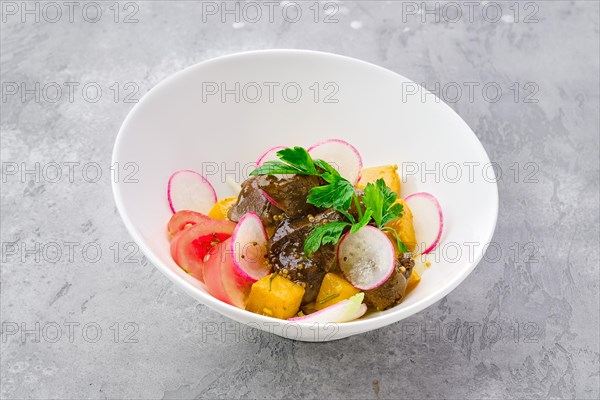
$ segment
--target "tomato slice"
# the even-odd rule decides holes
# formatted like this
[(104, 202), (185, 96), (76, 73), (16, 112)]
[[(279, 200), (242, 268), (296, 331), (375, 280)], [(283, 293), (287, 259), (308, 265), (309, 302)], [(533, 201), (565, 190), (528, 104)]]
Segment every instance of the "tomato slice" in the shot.
[(211, 254), (206, 262), (204, 270), (204, 281), (210, 294), (222, 301), (233, 305), (226, 289), (223, 283), (221, 271), (221, 266), (226, 260), (232, 258), (227, 253), (230, 241), (229, 239), (224, 242), (219, 244), (215, 247), (215, 251)]
[(206, 260), (206, 256), (208, 256), (215, 253), (215, 246), (223, 242), (228, 239), (231, 235), (225, 233), (221, 233), (213, 232), (214, 233), (202, 236), (195, 239), (191, 242), (191, 245), (194, 249), (198, 258), (202, 260)]
[(194, 211), (188, 210), (182, 210), (174, 214), (169, 221), (167, 227), (169, 235), (171, 239), (180, 232), (191, 226), (201, 223), (206, 223), (212, 219), (206, 215)]
[(213, 251), (214, 247), (230, 237), (236, 225), (233, 221), (215, 220), (207, 217), (207, 220), (196, 224), (180, 232), (172, 239), (170, 248), (173, 259), (180, 267), (193, 276), (202, 281), (203, 281), (203, 271), (206, 259)]

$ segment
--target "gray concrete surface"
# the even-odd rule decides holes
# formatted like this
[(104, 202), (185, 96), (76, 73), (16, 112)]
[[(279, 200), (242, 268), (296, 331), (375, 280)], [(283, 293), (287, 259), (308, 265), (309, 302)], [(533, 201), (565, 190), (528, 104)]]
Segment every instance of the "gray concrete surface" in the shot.
[[(447, 5), (434, 13), (416, 13), (421, 2), (339, 2), (332, 6), (304, 1), (301, 21), (286, 21), (278, 4), (270, 23), (266, 5), (258, 23), (249, 7), (238, 23), (221, 11), (222, 3), (176, 2), (103, 3), (99, 22), (93, 4), (75, 2), (71, 23), (68, 7), (60, 2), (61, 16), (43, 3), (26, 3), (32, 13), (24, 13), (22, 2), (3, 2), (1, 31), (2, 135), (1, 399), (159, 398), (559, 398), (588, 399), (599, 398), (599, 7), (596, 1), (485, 2), (462, 6), (462, 17)], [(495, 238), (497, 254), (490, 254), (467, 280), (443, 300), (411, 318), (368, 334), (326, 344), (299, 343), (244, 328), (205, 308), (175, 288), (135, 249), (115, 209), (110, 186), (110, 159), (114, 138), (132, 103), (162, 79), (187, 66), (223, 54), (263, 48), (303, 48), (334, 52), (362, 59), (396, 71), (434, 90), (439, 83), (442, 96), (471, 126), (504, 174), (499, 182), (500, 212)], [(502, 89), (502, 97), (481, 91), (486, 83)], [(325, 6), (337, 22), (323, 23)], [(468, 97), (469, 82), (480, 83)], [(288, 19), (294, 19), (294, 10), (287, 5)], [(67, 85), (76, 88), (70, 100)], [(456, 85), (464, 92), (456, 100)], [(55, 102), (57, 85), (63, 92)], [(103, 91), (95, 103), (97, 86)], [(321, 10), (315, 23), (314, 8)]]

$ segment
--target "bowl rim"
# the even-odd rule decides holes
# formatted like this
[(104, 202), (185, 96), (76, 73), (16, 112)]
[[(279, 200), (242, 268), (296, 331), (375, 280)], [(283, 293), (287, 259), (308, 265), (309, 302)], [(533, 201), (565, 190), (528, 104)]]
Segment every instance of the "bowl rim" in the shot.
[[(154, 267), (193, 298), (221, 314), (245, 324), (253, 322), (272, 324), (276, 322), (283, 325), (297, 325), (301, 327), (312, 327), (314, 323), (283, 320), (254, 313), (225, 303), (195, 287), (163, 263), (144, 243), (141, 232), (135, 227), (125, 209), (119, 184), (115, 179), (111, 179), (113, 195), (119, 214), (128, 232)], [(359, 59), (334, 53), (304, 49), (262, 49), (221, 55), (189, 66), (166, 77), (154, 86), (131, 108), (120, 127), (114, 144), (111, 164), (118, 162), (117, 158), (119, 153), (123, 137), (136, 111), (144, 104), (158, 95), (163, 87), (195, 70), (214, 63), (265, 54), (274, 54), (286, 56), (314, 56), (338, 59), (360, 64), (375, 71), (413, 82), (402, 75), (381, 66)], [(342, 337), (379, 328), (397, 322), (423, 310), (440, 300), (451, 292), (469, 276), (484, 256), (484, 246), (479, 246), (472, 261), (449, 281), (444, 288), (405, 307), (385, 314), (378, 312), (371, 314), (369, 318), (336, 324), (339, 329), (334, 336)], [(497, 179), (493, 183), (493, 202), (487, 206), (493, 210), (493, 223), (485, 243), (491, 242), (497, 224), (499, 201)], [(490, 163), (489, 156), (478, 137), (466, 122), (447, 104), (435, 94), (424, 89), (440, 103), (461, 119), (474, 137), (486, 161)]]

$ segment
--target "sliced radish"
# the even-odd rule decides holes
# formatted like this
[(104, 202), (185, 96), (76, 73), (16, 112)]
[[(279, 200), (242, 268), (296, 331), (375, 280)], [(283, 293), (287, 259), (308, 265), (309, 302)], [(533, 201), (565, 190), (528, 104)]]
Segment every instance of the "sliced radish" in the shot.
[(184, 211), (179, 211), (174, 214), (169, 221), (167, 226), (169, 235), (172, 237), (181, 231), (191, 226), (195, 225), (199, 223), (206, 223), (212, 219), (206, 215), (194, 211), (186, 210), (182, 210)]
[(279, 158), (276, 153), (280, 150), (287, 148), (283, 146), (276, 146), (271, 148), (266, 151), (260, 156), (256, 162), (256, 167), (258, 167), (264, 163), (264, 162), (269, 161), (279, 160)]
[(180, 232), (172, 239), (170, 247), (172, 257), (179, 266), (193, 276), (200, 280), (204, 280), (203, 271), (207, 255), (211, 253), (214, 246), (230, 237), (236, 226), (234, 222), (223, 220), (214, 220), (209, 217), (209, 220), (192, 226)]
[(338, 249), (338, 262), (341, 270), (348, 281), (355, 287), (362, 290), (369, 290), (377, 288), (381, 285), (389, 278), (393, 271), (395, 262), (395, 252), (392, 244), (385, 233), (375, 227), (367, 225), (354, 234), (346, 233), (341, 240)]
[(223, 242), (223, 246), (216, 251), (225, 251), (225, 254), (218, 253), (221, 258), (221, 279), (225, 290), (229, 299), (229, 303), (239, 308), (245, 309), (246, 304), (253, 281), (248, 280), (246, 276), (241, 274), (234, 263), (234, 254), (231, 250), (231, 243), (232, 239), (230, 238)]
[(435, 249), (441, 239), (444, 223), (442, 210), (438, 200), (432, 194), (425, 192), (419, 192), (407, 196), (404, 200), (407, 205), (410, 209), (413, 215), (413, 223), (418, 246), (415, 253), (419, 253), (418, 249), (422, 249), (421, 254), (427, 254)]
[(305, 316), (291, 318), (287, 321), (313, 323), (337, 323), (348, 322), (360, 318), (367, 310), (367, 306), (362, 303), (364, 297), (364, 293), (359, 293), (346, 300), (337, 303), (318, 311)]
[(274, 206), (278, 208), (280, 208), (279, 204), (265, 191), (262, 189), (260, 189), (261, 194)]
[[(259, 158), (256, 162), (256, 168), (268, 161), (278, 161), (279, 157), (277, 156), (277, 152), (281, 150), (287, 148), (283, 146), (276, 146), (269, 149), (259, 157)], [(282, 179), (289, 179), (294, 175), (288, 174), (272, 174)]]
[(195, 171), (187, 170), (183, 170), (173, 173), (169, 179), (167, 193), (170, 207), (173, 213), (182, 210), (190, 210), (206, 214), (211, 210), (212, 206), (216, 203), (217, 199), (215, 190), (205, 177)]
[(256, 213), (252, 212), (244, 215), (239, 221), (232, 235), (231, 246), (231, 251), (234, 256), (234, 264), (239, 273), (249, 281), (254, 282), (268, 275), (270, 271), (266, 263), (267, 245), (268, 237), (260, 217)]
[(307, 150), (313, 159), (321, 159), (332, 165), (341, 175), (355, 185), (359, 181), (362, 169), (362, 159), (356, 148), (347, 142), (337, 139), (332, 139), (320, 142), (312, 146)]

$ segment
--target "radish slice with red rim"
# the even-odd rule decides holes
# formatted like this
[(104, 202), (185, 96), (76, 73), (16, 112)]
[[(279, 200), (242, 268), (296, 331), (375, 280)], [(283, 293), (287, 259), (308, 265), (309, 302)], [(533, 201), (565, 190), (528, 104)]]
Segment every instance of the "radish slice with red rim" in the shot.
[(385, 282), (393, 272), (395, 263), (395, 253), (393, 245), (390, 241), (385, 233), (375, 227), (367, 225), (355, 233), (346, 233), (341, 240), (338, 249), (338, 263), (341, 270), (347, 280), (355, 287), (362, 290), (369, 290), (377, 288)]
[(205, 177), (195, 171), (189, 170), (181, 170), (172, 174), (168, 182), (167, 194), (170, 207), (173, 213), (183, 210), (189, 210), (207, 214), (216, 202), (217, 198), (215, 190)]
[(419, 192), (407, 196), (404, 200), (407, 205), (410, 209), (413, 215), (413, 222), (417, 244), (417, 248), (414, 253), (427, 254), (434, 250), (439, 243), (442, 235), (444, 225), (442, 209), (438, 201), (432, 194), (425, 192)]
[(229, 299), (229, 303), (241, 309), (245, 309), (246, 304), (251, 288), (253, 282), (239, 272), (234, 263), (234, 256), (229, 250), (231, 246), (228, 241), (223, 248), (228, 250), (228, 254), (223, 255), (221, 263), (221, 278), (224, 288), (227, 293)]
[(280, 208), (279, 204), (265, 191), (262, 189), (260, 189), (260, 191), (265, 198), (275, 207)]
[(267, 161), (272, 161), (279, 160), (279, 158), (276, 153), (281, 150), (287, 148), (283, 146), (276, 146), (271, 148), (266, 151), (260, 156), (256, 162), (256, 167), (258, 167)]
[(268, 275), (270, 272), (266, 262), (267, 246), (268, 237), (262, 222), (256, 213), (251, 212), (244, 215), (239, 221), (232, 235), (231, 246), (231, 254), (233, 254), (233, 262), (240, 275), (253, 282)]
[(345, 178), (353, 184), (355, 184), (359, 181), (363, 165), (361, 156), (355, 147), (345, 141), (338, 139), (330, 139), (318, 143), (312, 146), (307, 150), (313, 159), (321, 159), (329, 163), (339, 172), (341, 176)]
[(308, 315), (288, 319), (288, 321), (296, 322), (315, 323), (337, 323), (348, 322), (360, 318), (367, 310), (367, 306), (362, 303), (364, 297), (364, 293), (359, 293), (346, 300), (337, 303)]
[[(264, 153), (260, 156), (256, 163), (257, 168), (263, 164), (268, 161), (280, 161), (279, 157), (277, 156), (277, 152), (283, 149), (288, 148), (283, 146), (276, 146), (269, 149)], [(294, 176), (291, 174), (272, 174), (282, 179), (288, 179)]]

